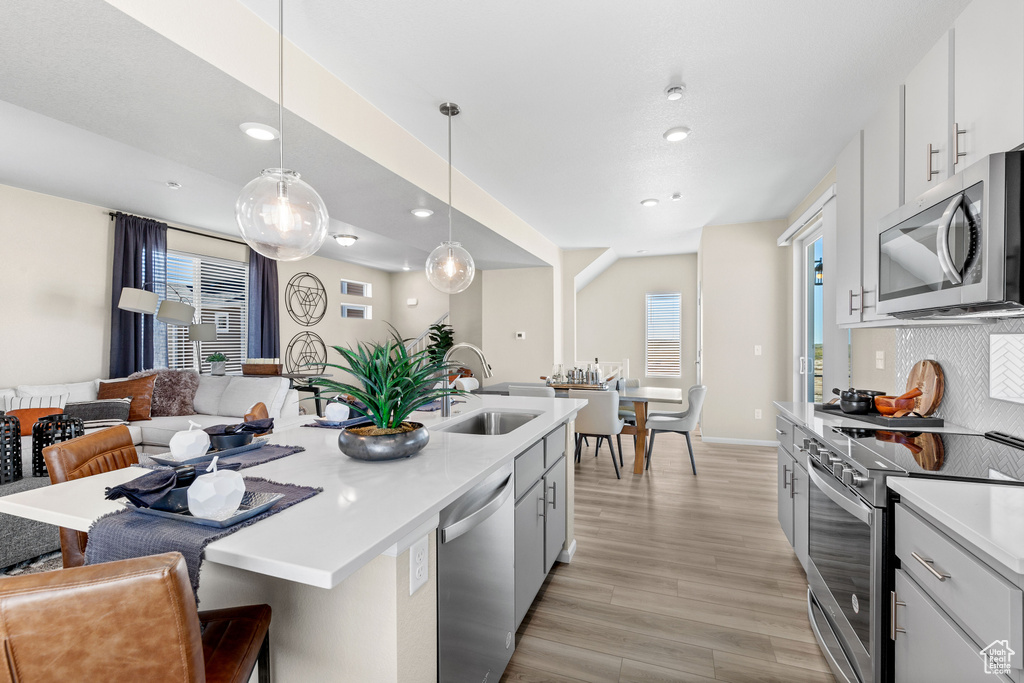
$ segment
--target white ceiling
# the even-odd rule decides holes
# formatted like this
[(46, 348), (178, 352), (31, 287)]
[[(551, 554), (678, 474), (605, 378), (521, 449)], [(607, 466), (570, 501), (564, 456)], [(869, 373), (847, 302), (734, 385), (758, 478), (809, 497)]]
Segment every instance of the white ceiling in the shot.
[[(949, 26), (970, 0), (642, 0), (520, 0), (503, 4), (478, 0), (286, 0), (285, 36), (440, 155), (445, 153), (445, 123), (436, 106), (445, 99), (458, 103), (464, 112), (455, 122), (454, 163), (463, 173), (562, 248), (611, 247), (624, 256), (645, 248), (653, 254), (696, 251), (699, 229), (706, 225), (785, 217), (827, 172), (841, 149)], [(272, 25), (277, 26), (277, 0), (240, 0)], [(677, 124), (690, 126), (693, 135), (682, 143), (665, 143), (661, 133)], [(661, 91), (673, 81), (685, 81), (688, 91), (681, 101), (667, 102)], [(662, 200), (656, 208), (639, 206), (645, 196)], [(683, 200), (669, 200), (677, 190)]]

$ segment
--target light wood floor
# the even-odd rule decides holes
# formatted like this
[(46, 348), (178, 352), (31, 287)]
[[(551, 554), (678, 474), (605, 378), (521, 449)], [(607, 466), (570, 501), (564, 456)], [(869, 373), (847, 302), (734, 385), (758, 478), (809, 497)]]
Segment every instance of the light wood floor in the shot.
[[(706, 444), (694, 437), (698, 477), (692, 476), (682, 435), (659, 434), (652, 469), (642, 477), (633, 475), (629, 460), (622, 480), (616, 480), (606, 445), (595, 460), (593, 447), (584, 451), (581, 464), (576, 466), (576, 555), (570, 565), (557, 564), (518, 632), (516, 650), (502, 681), (652, 681), (793, 683), (833, 681), (808, 624), (804, 573), (778, 525), (776, 505), (776, 458), (774, 449)], [(631, 460), (631, 439), (622, 439)]]

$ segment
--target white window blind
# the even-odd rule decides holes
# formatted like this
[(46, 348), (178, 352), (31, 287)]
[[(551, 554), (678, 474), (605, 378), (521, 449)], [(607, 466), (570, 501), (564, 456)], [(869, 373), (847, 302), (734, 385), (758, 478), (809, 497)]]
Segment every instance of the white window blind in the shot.
[(647, 293), (646, 298), (646, 377), (681, 377), (681, 293)]
[(341, 317), (345, 318), (368, 319), (372, 319), (372, 306), (364, 305), (357, 305), (343, 304), (341, 307)]
[(368, 298), (372, 297), (372, 285), (368, 283), (353, 281), (341, 280), (341, 294)]
[[(166, 263), (166, 293), (157, 288), (162, 298), (178, 299), (176, 292), (196, 309), (195, 321), (214, 324), (217, 330), (217, 341), (200, 342), (200, 372), (209, 372), (211, 366), (204, 359), (217, 351), (226, 355), (226, 372), (241, 373), (241, 364), (247, 356), (247, 316), (248, 280), (247, 263), (178, 252), (168, 251)], [(189, 340), (189, 327), (157, 324), (164, 329), (165, 344), (157, 343), (157, 364), (174, 369), (195, 369), (196, 343)], [(161, 350), (166, 355), (160, 359)]]

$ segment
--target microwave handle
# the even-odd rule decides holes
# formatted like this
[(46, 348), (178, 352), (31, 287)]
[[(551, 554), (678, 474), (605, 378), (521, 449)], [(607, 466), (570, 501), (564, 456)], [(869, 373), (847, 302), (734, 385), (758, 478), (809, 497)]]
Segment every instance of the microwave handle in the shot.
[(937, 252), (941, 269), (947, 278), (956, 285), (962, 285), (962, 276), (953, 262), (949, 249), (949, 234), (956, 211), (961, 207), (964, 199), (963, 193), (959, 193), (950, 201), (941, 218), (937, 235)]

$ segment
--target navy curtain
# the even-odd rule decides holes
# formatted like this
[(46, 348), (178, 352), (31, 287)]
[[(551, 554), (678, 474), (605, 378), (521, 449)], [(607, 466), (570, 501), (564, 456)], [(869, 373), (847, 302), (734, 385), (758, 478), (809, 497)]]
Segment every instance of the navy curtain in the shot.
[(154, 316), (119, 310), (118, 305), (122, 288), (129, 287), (155, 291), (154, 286), (144, 287), (147, 283), (163, 283), (166, 278), (166, 224), (150, 219), (119, 213), (115, 214), (112, 284), (110, 359), (109, 375), (113, 378), (125, 377), (134, 372), (152, 368), (154, 364)]
[(252, 358), (280, 358), (280, 327), (279, 312), (280, 296), (278, 285), (277, 261), (264, 257), (251, 249), (249, 251), (248, 312), (248, 333), (247, 348), (248, 356)]

